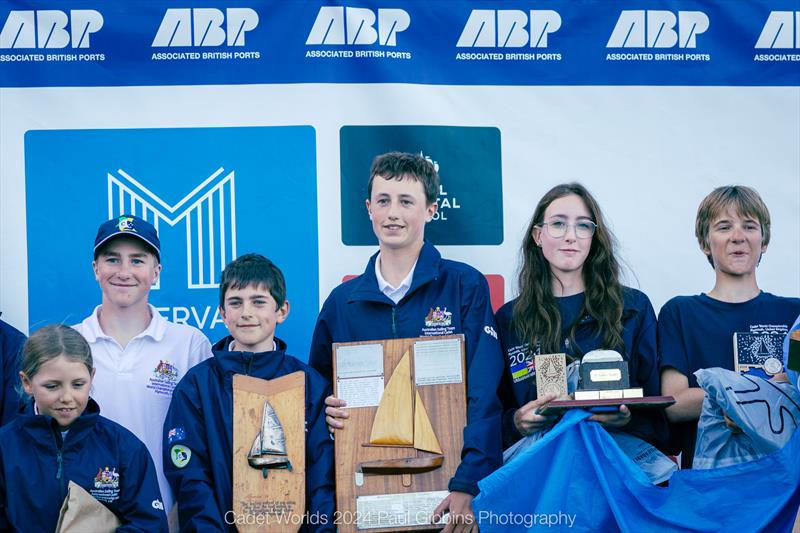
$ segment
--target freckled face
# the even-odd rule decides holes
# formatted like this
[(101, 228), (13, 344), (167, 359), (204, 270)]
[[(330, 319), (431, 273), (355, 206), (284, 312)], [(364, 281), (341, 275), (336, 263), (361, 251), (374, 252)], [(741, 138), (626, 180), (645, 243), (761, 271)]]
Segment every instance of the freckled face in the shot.
[(388, 180), (376, 175), (373, 181), (371, 196), (366, 204), (375, 233), (381, 246), (396, 249), (403, 249), (411, 247), (421, 247), (424, 237), (425, 224), (431, 221), (437, 209), (437, 203), (427, 205), (423, 184), (419, 181), (409, 178)]

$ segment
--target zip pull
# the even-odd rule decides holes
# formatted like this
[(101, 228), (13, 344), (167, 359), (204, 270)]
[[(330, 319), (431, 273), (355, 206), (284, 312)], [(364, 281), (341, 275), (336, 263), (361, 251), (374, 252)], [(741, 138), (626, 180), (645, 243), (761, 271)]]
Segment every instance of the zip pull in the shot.
[(61, 479), (62, 477), (62, 470), (63, 464), (62, 457), (62, 453), (59, 449), (59, 451), (57, 451), (57, 460), (58, 468), (56, 476), (56, 479)]

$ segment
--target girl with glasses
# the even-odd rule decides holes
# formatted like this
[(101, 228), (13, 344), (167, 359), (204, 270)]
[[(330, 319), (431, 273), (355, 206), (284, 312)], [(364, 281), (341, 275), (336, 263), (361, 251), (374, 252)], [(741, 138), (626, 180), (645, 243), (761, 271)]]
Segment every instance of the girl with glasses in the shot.
[[(506, 448), (525, 436), (548, 427), (556, 420), (537, 414), (537, 409), (556, 398), (551, 395), (537, 397), (534, 358), (536, 354), (566, 353), (568, 361), (578, 359), (591, 350), (606, 349), (618, 351), (628, 363), (631, 387), (643, 387), (645, 396), (659, 395), (660, 390), (656, 349), (656, 318), (652, 305), (644, 293), (620, 284), (620, 268), (615, 253), (615, 241), (594, 198), (581, 184), (571, 183), (556, 186), (546, 193), (535, 208), (522, 245), (522, 264), (519, 276), (519, 296), (499, 309), (496, 316), (499, 334), (505, 360), (505, 370), (499, 394), (503, 403), (503, 440)], [(591, 419), (610, 427), (616, 427), (660, 447), (666, 439), (666, 424), (662, 413), (633, 413), (623, 404), (616, 413), (594, 415)]]

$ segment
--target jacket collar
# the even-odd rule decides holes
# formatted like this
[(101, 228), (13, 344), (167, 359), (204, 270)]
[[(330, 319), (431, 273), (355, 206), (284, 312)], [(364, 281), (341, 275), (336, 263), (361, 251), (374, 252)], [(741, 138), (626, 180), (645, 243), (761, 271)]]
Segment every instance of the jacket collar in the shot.
[[(419, 254), (410, 288), (406, 294), (400, 302), (404, 301), (419, 288), (436, 279), (439, 275), (441, 256), (437, 249), (426, 240)], [(370, 301), (392, 305), (396, 305), (379, 290), (375, 269), (378, 251), (370, 259), (363, 274), (354, 281), (355, 285), (348, 297), (348, 303), (359, 301)]]
[[(52, 417), (45, 415), (35, 414), (34, 409), (33, 401), (29, 401), (22, 410), (21, 418), (23, 426), (28, 433), (38, 438), (45, 438), (60, 431), (56, 423)], [(90, 397), (85, 410), (69, 427), (69, 441), (74, 442), (90, 431), (96, 423), (100, 414), (100, 409), (98, 404)]]
[(233, 374), (255, 375), (261, 378), (272, 379), (282, 367), (285, 358), (286, 342), (276, 337), (274, 338), (277, 350), (257, 353), (236, 351), (228, 351), (228, 347), (233, 340), (233, 336), (227, 336), (216, 343), (213, 347), (214, 360), (221, 370), (226, 379), (232, 379)]

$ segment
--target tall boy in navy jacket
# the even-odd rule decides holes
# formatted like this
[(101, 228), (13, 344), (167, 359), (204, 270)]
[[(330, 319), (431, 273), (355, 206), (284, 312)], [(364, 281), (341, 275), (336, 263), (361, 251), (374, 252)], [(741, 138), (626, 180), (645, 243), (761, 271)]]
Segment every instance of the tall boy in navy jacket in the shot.
[[(504, 367), (495, 329), (487, 282), (479, 272), (466, 264), (442, 259), (435, 247), (424, 241), (425, 224), (431, 221), (437, 209), (439, 178), (432, 163), (419, 155), (393, 152), (376, 157), (371, 167), (366, 206), (381, 249), (370, 259), (364, 274), (335, 288), (322, 307), (313, 336), (309, 364), (328, 379), (332, 379), (332, 343), (464, 333), (466, 342), (468, 412), (460, 465), (449, 484), (450, 495), (438, 506), (435, 515), (448, 510), (454, 518), (445, 529), (445, 533), (454, 528), (454, 521), (471, 528), (474, 524), (471, 508), (472, 498), (478, 493), (477, 482), (498, 467), (502, 460), (501, 437), (501, 408), (496, 392)], [(348, 416), (341, 399), (328, 398), (328, 423), (335, 428), (344, 428), (342, 419)], [(429, 314), (438, 309), (445, 318), (439, 321), (428, 319)]]
[(330, 385), (314, 370), (285, 352), (287, 344), (274, 336), (275, 327), (285, 320), (289, 312), (284, 278), (278, 267), (259, 254), (247, 254), (230, 263), (223, 271), (220, 284), (220, 313), (231, 335), (218, 342), (213, 348), (214, 356), (191, 369), (175, 389), (164, 427), (164, 469), (177, 501), (181, 531), (213, 529), (234, 531), (238, 518), (232, 510), (232, 424), (233, 406), (232, 383), (234, 373), (265, 379), (272, 379), (300, 370), (306, 373), (306, 491), (309, 531), (333, 530), (334, 493), (333, 470), (333, 445), (325, 425), (324, 400), (330, 392)]

